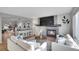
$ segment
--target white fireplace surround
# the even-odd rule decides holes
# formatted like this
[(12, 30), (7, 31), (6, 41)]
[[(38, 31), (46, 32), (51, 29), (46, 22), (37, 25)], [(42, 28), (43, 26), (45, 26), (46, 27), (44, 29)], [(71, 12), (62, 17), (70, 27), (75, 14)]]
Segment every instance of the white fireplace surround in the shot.
[(54, 30), (56, 30), (56, 34), (59, 34), (59, 28), (57, 27), (49, 27), (41, 26), (37, 26), (34, 28), (34, 32), (36, 35), (40, 35), (41, 34), (46, 36), (47, 34), (47, 29)]
[(56, 36), (56, 30), (51, 29), (47, 29), (47, 36)]
[[(56, 34), (59, 34), (59, 27), (55, 27), (43, 26), (36, 26), (36, 24), (39, 24), (39, 19), (34, 18), (33, 23), (34, 27), (33, 28), (35, 34), (38, 35), (42, 34), (43, 35), (47, 35), (47, 29), (56, 30)], [(57, 24), (57, 15), (54, 15), (54, 24)]]
[[(72, 21), (70, 17), (70, 14), (68, 12), (67, 14), (55, 15), (55, 17), (54, 21), (55, 19), (54, 24), (61, 24), (61, 26), (59, 27), (54, 27), (42, 26), (37, 26), (35, 25), (39, 24), (39, 19), (36, 17), (33, 18), (33, 24), (34, 28), (32, 29), (36, 30), (34, 32), (36, 35), (40, 33), (38, 32), (42, 29), (43, 30), (43, 34), (46, 35), (46, 29), (56, 29), (58, 35), (59, 33), (61, 35), (68, 34), (72, 35)], [(65, 17), (70, 20), (70, 23), (68, 24), (64, 24), (62, 21), (63, 16), (67, 16)]]

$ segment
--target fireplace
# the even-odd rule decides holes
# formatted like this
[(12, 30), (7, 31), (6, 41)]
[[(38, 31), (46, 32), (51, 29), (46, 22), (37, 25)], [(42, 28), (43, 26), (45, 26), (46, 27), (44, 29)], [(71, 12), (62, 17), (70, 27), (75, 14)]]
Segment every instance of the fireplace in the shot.
[(55, 37), (56, 39), (56, 30), (52, 29), (47, 29), (47, 36), (51, 37)]

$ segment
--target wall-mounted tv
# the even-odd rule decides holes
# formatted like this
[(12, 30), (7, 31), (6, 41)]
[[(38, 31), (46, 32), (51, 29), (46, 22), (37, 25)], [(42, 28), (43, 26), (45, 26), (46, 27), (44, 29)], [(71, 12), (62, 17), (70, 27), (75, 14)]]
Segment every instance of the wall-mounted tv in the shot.
[(53, 26), (54, 24), (54, 16), (50, 16), (46, 17), (42, 17), (38, 19), (40, 19), (40, 26)]

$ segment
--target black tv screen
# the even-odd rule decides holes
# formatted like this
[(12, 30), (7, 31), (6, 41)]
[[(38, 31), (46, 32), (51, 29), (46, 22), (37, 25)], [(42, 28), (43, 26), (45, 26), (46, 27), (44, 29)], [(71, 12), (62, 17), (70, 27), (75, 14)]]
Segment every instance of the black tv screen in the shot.
[(54, 16), (50, 16), (48, 17), (41, 17), (40, 20), (40, 26), (53, 26), (54, 24)]

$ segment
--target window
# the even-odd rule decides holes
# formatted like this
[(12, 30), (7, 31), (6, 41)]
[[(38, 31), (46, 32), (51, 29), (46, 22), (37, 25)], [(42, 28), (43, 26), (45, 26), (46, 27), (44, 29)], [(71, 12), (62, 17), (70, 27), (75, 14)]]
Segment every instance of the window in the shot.
[(79, 41), (79, 12), (78, 12), (74, 15), (73, 20), (73, 37), (77, 38)]

